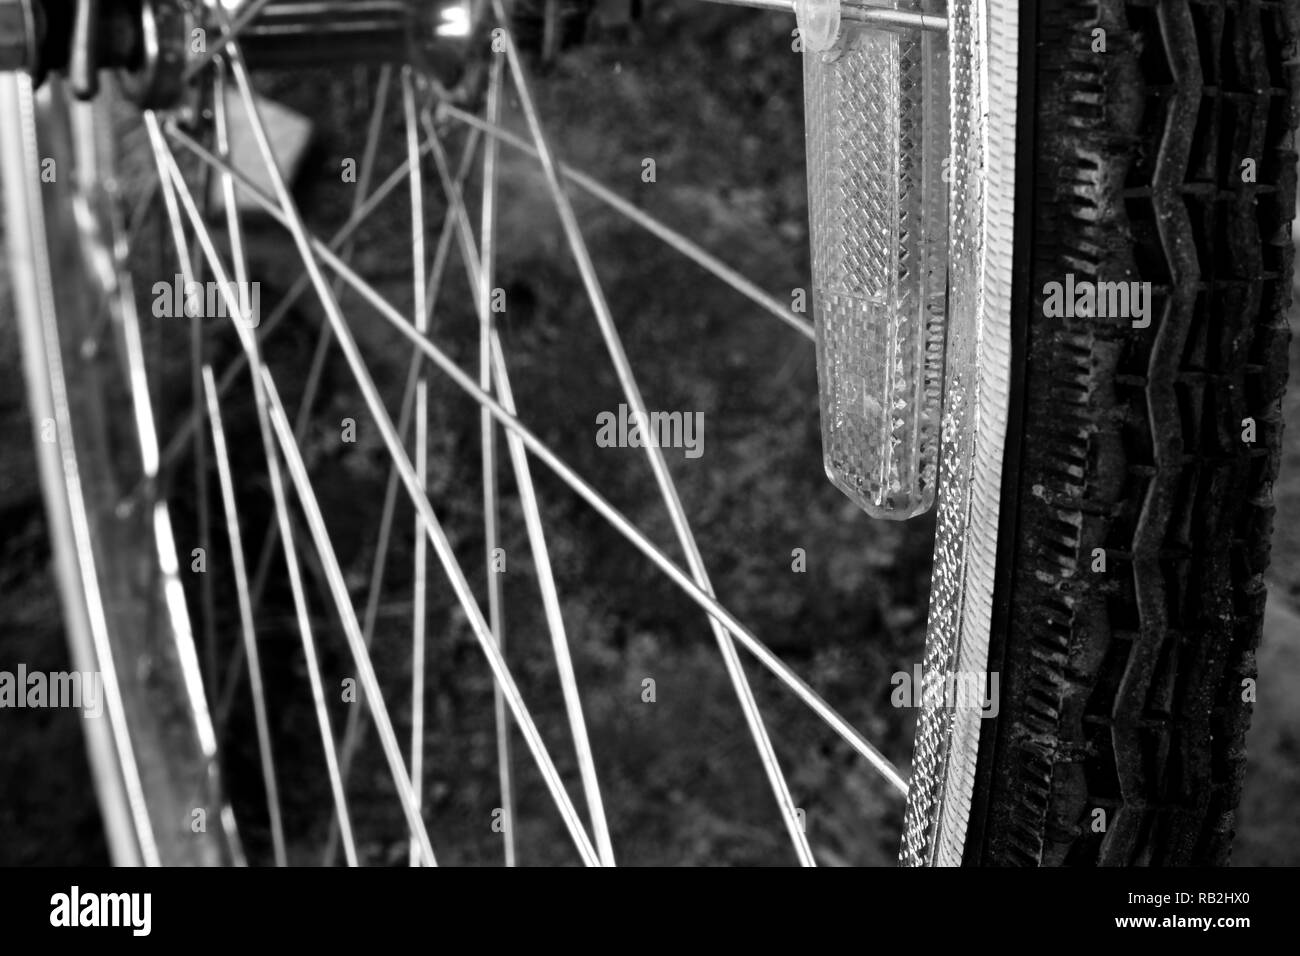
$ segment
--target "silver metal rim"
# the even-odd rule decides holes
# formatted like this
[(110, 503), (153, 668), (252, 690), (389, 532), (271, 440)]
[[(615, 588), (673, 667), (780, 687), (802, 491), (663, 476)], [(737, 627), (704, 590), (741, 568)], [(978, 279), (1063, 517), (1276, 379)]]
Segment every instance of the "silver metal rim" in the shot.
[[(961, 865), (975, 781), (982, 713), (977, 708), (944, 706), (942, 689), (950, 678), (987, 673), (1011, 367), (1010, 306), (1015, 215), (1016, 133), (1020, 19), (1017, 5), (989, 0), (950, 3), (949, 24), (951, 151), (949, 342), (934, 566), (923, 672), (923, 706), (918, 723), (900, 863), (907, 865)], [(971, 380), (961, 380), (960, 369), (973, 369)]]

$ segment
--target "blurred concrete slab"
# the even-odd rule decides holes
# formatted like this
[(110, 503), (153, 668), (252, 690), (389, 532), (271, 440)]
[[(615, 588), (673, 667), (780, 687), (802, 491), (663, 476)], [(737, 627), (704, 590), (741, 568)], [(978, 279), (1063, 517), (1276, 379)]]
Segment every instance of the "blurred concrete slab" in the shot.
[[(283, 104), (255, 94), (254, 101), (259, 115), (266, 129), (277, 167), (288, 182), (292, 183), (311, 139), (313, 128), (311, 120)], [(254, 136), (252, 124), (239, 92), (232, 87), (227, 89), (225, 99), (232, 167), (242, 173), (260, 190), (273, 194), (270, 172), (263, 161)], [(235, 197), (238, 212), (250, 212), (261, 209), (249, 190), (237, 181)], [(225, 206), (220, 177), (214, 176), (211, 181), (209, 197), (214, 210), (224, 210)]]

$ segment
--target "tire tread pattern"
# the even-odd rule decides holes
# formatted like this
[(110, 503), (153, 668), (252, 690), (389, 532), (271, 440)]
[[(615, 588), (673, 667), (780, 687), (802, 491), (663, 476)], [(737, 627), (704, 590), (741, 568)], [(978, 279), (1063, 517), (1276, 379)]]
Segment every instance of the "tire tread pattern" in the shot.
[[(1250, 705), (1243, 699), (1261, 630), (1287, 368), (1296, 156), (1297, 4), (1272, 0), (1042, 0), (1037, 20), (1033, 227), (1022, 443), (997, 720), (987, 722), (980, 760), (993, 762), (976, 842), (967, 846), (967, 861), (998, 865), (1171, 865), (1227, 863), (1243, 772)], [(1136, 329), (1128, 317), (1044, 317), (1044, 284), (1075, 280), (1151, 282), (1150, 326)], [(1105, 53), (1093, 49), (1104, 30)], [(1253, 420), (1254, 442), (1242, 437)]]

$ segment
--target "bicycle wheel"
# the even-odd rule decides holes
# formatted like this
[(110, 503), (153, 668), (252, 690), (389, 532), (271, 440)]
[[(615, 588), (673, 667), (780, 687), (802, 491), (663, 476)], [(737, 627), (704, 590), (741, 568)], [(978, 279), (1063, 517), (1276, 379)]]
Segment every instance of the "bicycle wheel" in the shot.
[[(402, 2), (361, 26), (340, 6), (272, 0), (225, 12), (149, 3), (170, 43), (203, 26), (219, 40), (197, 57), (175, 48), (191, 83), (183, 103), (143, 116), (107, 88), (92, 105), (67, 106), (52, 83), (40, 132), (7, 159), (10, 215), (28, 235), (25, 352), (37, 419), (56, 423), (44, 471), (74, 648), (111, 680), (109, 736), (91, 746), (120, 861), (436, 862), (426, 792), (431, 758), (500, 775), (488, 844), (548, 861), (614, 862), (612, 829), (570, 636), (575, 610), (562, 602), (546, 532), (555, 522), (531, 465), (549, 468), (706, 613), (727, 677), (755, 749), (747, 788), (769, 792), (797, 861), (842, 860), (842, 848), (810, 843), (796, 790), (827, 786), (876, 808), (909, 791), (903, 863), (1167, 863), (1224, 861), (1249, 709), (1241, 694), (1262, 612), (1270, 479), (1276, 468), (1291, 253), (1281, 241), (1294, 204), (1290, 56), (1297, 24), (1278, 4), (1104, 4), (1085, 30), (1062, 7), (955, 4), (947, 22), (953, 98), (953, 255), (938, 534), (924, 683), (932, 688), (969, 674), (998, 705), (995, 717), (929, 698), (922, 706), (910, 790), (885, 756), (719, 602), (662, 449), (646, 445), (661, 532), (686, 558), (682, 565), (576, 472), (519, 415), (494, 302), (502, 144), (533, 152), (628, 408), (647, 409), (565, 184), (627, 214), (807, 338), (809, 324), (682, 236), (553, 158), (503, 8), (468, 31), (500, 56), (466, 63), (459, 84), (409, 56)], [(348, 219), (306, 216), (279, 172), (260, 93), (284, 92), (275, 71), (344, 28), (352, 33), (337, 55), (369, 65), (367, 138)], [(349, 376), (387, 475), (377, 544), (349, 525), (321, 470), (332, 454), (306, 440), (352, 407), (329, 404), (331, 374)], [(429, 451), (454, 424), (435, 391), (447, 380), (477, 403), (483, 528), (473, 560), (448, 532), (438, 461)], [(506, 606), (494, 563), (520, 551), (530, 558), (552, 654), (541, 677), (560, 690), (547, 717), (505, 645)], [(837, 753), (811, 769), (774, 745), (737, 645), (835, 732)], [(451, 691), (430, 679), (428, 549), (448, 575), (447, 615), (488, 663), (487, 680)], [(353, 233), (385, 194), (405, 184), (409, 197), (410, 276), (359, 278)], [(398, 500), (411, 500), (409, 644), (375, 640)], [(276, 358), (268, 337), (309, 289), (324, 312), (309, 369)], [(469, 318), (479, 335), (440, 348), (430, 328), (453, 249), (463, 260)], [(174, 262), (178, 328), (143, 326), (133, 288), (167, 273)], [(419, 360), (373, 372), (371, 330), (349, 318), (363, 304), (408, 342)], [(269, 321), (249, 327), (249, 276), (287, 273), (303, 271)], [(391, 87), (400, 86), (399, 168), (371, 192)], [(315, 808), (276, 782), (304, 772), (277, 752), (317, 739)], [(498, 482), (500, 425), (527, 538), (508, 543)], [(408, 830), (399, 848), (364, 842), (362, 828), (394, 829), (357, 790), (382, 792)], [(513, 792), (547, 792), (558, 811), (549, 826), (517, 814)], [(492, 699), (493, 722), (456, 722), (447, 698)], [(250, 208), (286, 228), (296, 259), (259, 231)], [(481, 135), (485, 140), (479, 208), (463, 195)], [(843, 770), (839, 754), (857, 754), (883, 778), (870, 785)], [(33, 189), (46, 154), (77, 174)], [(509, 76), (525, 136), (501, 125)], [(207, 272), (214, 301), (189, 310), (190, 288)], [(268, 603), (290, 620), (269, 654)], [(240, 126), (262, 171), (235, 163)], [(201, 323), (205, 310), (233, 320), (220, 340)], [(33, 133), (38, 113), (18, 95), (10, 107)], [(133, 82), (137, 104), (177, 91)], [(433, 173), (447, 198), (433, 211), (424, 178)], [(459, 168), (450, 153), (452, 127), (467, 129)], [(536, 769), (517, 768), (515, 723)], [(366, 716), (378, 730), (378, 750), (359, 746)], [(1100, 315), (1098, 293), (1121, 295), (1127, 305)], [(426, 692), (436, 696), (442, 736), (428, 726)], [(183, 574), (224, 550), (219, 573)], [(454, 844), (453, 859), (476, 861), (491, 851)], [(396, 693), (410, 707), (405, 726), (388, 704)], [(241, 535), (265, 527), (260, 551)], [(384, 678), (404, 655), (401, 682)]]
[[(460, 42), (484, 41), (458, 78), (427, 68), (408, 47), (407, 16), (429, 13), (424, 4), (390, 3), (363, 35), (339, 35), (351, 7), (290, 2), (246, 6), (227, 25), (222, 12), (152, 3), (164, 51), (197, 79), (168, 110), (139, 110), (178, 86), (141, 83), (148, 69), (128, 61), (124, 83), (107, 79), (91, 103), (73, 103), (55, 77), (33, 103), (18, 87), (7, 104), (29, 135), (14, 163), (12, 211), (33, 240), (17, 270), (32, 286), (24, 317), (34, 393), (75, 396), (56, 420), (49, 495), (82, 513), (86, 533), (60, 542), (79, 570), (65, 591), (74, 611), (88, 605), (94, 659), (129, 662), (105, 675), (120, 691), (110, 710), (121, 729), (107, 755), (126, 861), (436, 862), (425, 806), (428, 754), (475, 783), (471, 795), (448, 797), (451, 814), (486, 798), (487, 757), (498, 757), (500, 788), (442, 848), (455, 861), (516, 860), (598, 863), (615, 858), (585, 710), (569, 635), (605, 626), (595, 611), (563, 605), (548, 530), (574, 517), (553, 501), (566, 485), (705, 610), (724, 666), (701, 679), (710, 699), (729, 688), (740, 697), (735, 725), (684, 766), (687, 773), (718, 750), (737, 766), (725, 783), (746, 802), (776, 807), (776, 838), (709, 811), (710, 840), (743, 841), (756, 862), (789, 845), (804, 864), (815, 857), (737, 646), (745, 646), (794, 698), (765, 709), (810, 708), (842, 742), (812, 758), (846, 795), (867, 793), (882, 818), (905, 787), (890, 761), (716, 601), (662, 446), (632, 443), (633, 455), (649, 462), (655, 519), (685, 557), (680, 566), (520, 421), (494, 306), (496, 192), (504, 145), (542, 158), (540, 182), (597, 318), (596, 332), (568, 347), (608, 353), (623, 406), (642, 415), (645, 402), (562, 180), (577, 186), (704, 266), (809, 341), (809, 323), (689, 241), (588, 178), (556, 164), (539, 124), (524, 58), (508, 34), (464, 28)], [(279, 170), (266, 96), (346, 106), (349, 89), (364, 96), (365, 143), (332, 186), (352, 212), (340, 222), (329, 200), (299, 207)], [(482, 538), (448, 532), (466, 499), (434, 495), (469, 421), (482, 458)], [(501, 576), (508, 562), (535, 575), (541, 613), (510, 605), (519, 627), (551, 638), (505, 651)], [(347, 522), (354, 508), (320, 480), (359, 434), (346, 466), (365, 479), (376, 527)], [(320, 298), (322, 329), (306, 361), (283, 343), (303, 328), (293, 303), (309, 291)], [(331, 41), (359, 71), (304, 83), (302, 56)], [(244, 296), (255, 276), (297, 278), (265, 316)], [(399, 553), (410, 568), (409, 605), (384, 604), (385, 571)], [(515, 812), (514, 788), (549, 795), (558, 813)], [(405, 348), (373, 372), (376, 333), (395, 329)], [(426, 656), (429, 619), (457, 638), (440, 644), (441, 679)], [(187, 44), (195, 28), (232, 37), (242, 21), (248, 29), (196, 56)], [(498, 480), (515, 485), (513, 537), (500, 523)], [(493, 118), (513, 88), (521, 137)], [(141, 564), (127, 583), (109, 574), (122, 548)], [(410, 206), (360, 232), (394, 191)], [(430, 337), (433, 317), (461, 328), (444, 351)], [(345, 324), (343, 304), (379, 315), (383, 325)], [(59, 174), (35, 191), (43, 154), (56, 156)], [(451, 587), (426, 588), (431, 549)], [(635, 707), (655, 702), (654, 680), (637, 679)], [(400, 645), (392, 639), (394, 605), (410, 621)], [(456, 736), (455, 697), (476, 705)], [(735, 741), (752, 738), (757, 759), (736, 760)], [(389, 265), (402, 252), (414, 263), (396, 283)], [(140, 769), (157, 762), (173, 777), (159, 784)], [(478, 209), (464, 195), (469, 173), (479, 177)], [(162, 718), (185, 745), (161, 746)], [(430, 731), (426, 692), (446, 720)], [(451, 404), (461, 391), (473, 400), (471, 418)], [(854, 751), (865, 761), (847, 772), (835, 766)], [(44, 257), (54, 249), (73, 261), (54, 269)], [(538, 491), (542, 465), (561, 483)], [(385, 178), (386, 144), (402, 159)], [(442, 289), (464, 271), (459, 300)], [(377, 261), (364, 253), (382, 240), (388, 252)], [(400, 507), (414, 508), (403, 542)], [(477, 351), (477, 375), (458, 366)], [(334, 432), (322, 462), (321, 428)], [(381, 746), (363, 746), (372, 723)]]

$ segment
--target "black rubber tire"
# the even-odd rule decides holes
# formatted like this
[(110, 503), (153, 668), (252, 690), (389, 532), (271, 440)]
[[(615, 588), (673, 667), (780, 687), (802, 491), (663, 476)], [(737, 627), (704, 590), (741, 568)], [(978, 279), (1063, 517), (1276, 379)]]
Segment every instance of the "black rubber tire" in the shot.
[[(981, 865), (1166, 865), (1227, 863), (1244, 766), (1257, 645), (1261, 630), (1286, 377), (1293, 256), (1289, 226), (1295, 207), (1299, 6), (1290, 0), (1041, 0), (1029, 10), (1022, 54), (1021, 190), (1014, 334), (1018, 360), (1007, 455), (991, 671), (999, 672), (999, 714), (982, 726), (977, 789), (964, 861)], [(1082, 280), (1151, 282), (1156, 305), (1148, 329), (1125, 319), (1045, 317), (1044, 285), (1069, 273)]]

